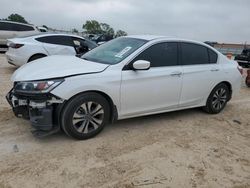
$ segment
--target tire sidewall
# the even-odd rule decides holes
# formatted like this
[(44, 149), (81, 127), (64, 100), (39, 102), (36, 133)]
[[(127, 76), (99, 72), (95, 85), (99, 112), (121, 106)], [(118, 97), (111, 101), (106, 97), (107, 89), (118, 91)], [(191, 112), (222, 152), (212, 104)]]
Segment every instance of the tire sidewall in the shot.
[[(102, 130), (107, 123), (109, 119), (110, 114), (109, 109), (109, 104), (107, 100), (105, 98), (98, 94), (94, 93), (84, 93), (86, 94), (81, 94), (77, 96), (72, 99), (67, 103), (66, 104), (63, 110), (61, 117), (61, 123), (62, 127), (66, 134), (72, 137), (80, 140), (92, 138), (93, 137), (102, 131)], [(104, 118), (102, 124), (95, 130), (91, 132), (86, 134), (82, 134), (78, 132), (77, 131), (74, 127), (72, 121), (73, 116), (75, 112), (79, 106), (86, 102), (90, 102), (88, 101), (92, 101), (97, 103), (101, 105), (104, 111)]]
[[(207, 101), (207, 105), (206, 105), (210, 112), (214, 114), (220, 113), (225, 107), (226, 106), (229, 99), (230, 92), (228, 86), (222, 83), (218, 85), (214, 88), (209, 96), (208, 100)], [(221, 89), (222, 88), (226, 90), (227, 99), (225, 103), (223, 105), (221, 109), (220, 107), (220, 110), (215, 109), (212, 104), (213, 98), (214, 95), (217, 90)]]

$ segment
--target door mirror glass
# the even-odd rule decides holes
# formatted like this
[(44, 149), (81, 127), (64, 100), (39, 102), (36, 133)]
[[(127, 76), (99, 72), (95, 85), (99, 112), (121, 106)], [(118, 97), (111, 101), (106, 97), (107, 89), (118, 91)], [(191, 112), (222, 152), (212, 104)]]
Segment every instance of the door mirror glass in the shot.
[(150, 67), (150, 62), (148, 61), (142, 60), (138, 60), (134, 62), (133, 65), (133, 69), (136, 70), (148, 70)]

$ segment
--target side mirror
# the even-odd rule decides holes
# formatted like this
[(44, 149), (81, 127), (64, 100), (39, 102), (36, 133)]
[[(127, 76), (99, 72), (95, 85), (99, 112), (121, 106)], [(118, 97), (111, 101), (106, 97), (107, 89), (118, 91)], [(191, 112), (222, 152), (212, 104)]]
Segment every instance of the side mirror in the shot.
[(138, 60), (134, 62), (133, 65), (133, 69), (136, 70), (148, 70), (150, 67), (150, 62), (148, 61), (142, 60)]

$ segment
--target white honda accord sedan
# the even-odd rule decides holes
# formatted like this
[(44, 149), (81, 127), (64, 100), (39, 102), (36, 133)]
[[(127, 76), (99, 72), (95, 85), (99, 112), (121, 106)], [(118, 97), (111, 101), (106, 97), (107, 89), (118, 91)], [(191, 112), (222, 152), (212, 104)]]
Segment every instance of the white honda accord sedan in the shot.
[(89, 40), (79, 36), (66, 34), (39, 34), (41, 35), (36, 35), (28, 37), (8, 39), (8, 51), (6, 52), (6, 56), (9, 63), (16, 66), (21, 66), (34, 60), (48, 56), (53, 55), (79, 55), (83, 54), (92, 49), (98, 46), (97, 44)]
[(173, 38), (150, 36), (129, 36), (115, 39), (96, 48), (79, 58), (72, 56), (52, 56), (37, 60), (23, 66), (15, 72), (12, 78), (14, 85), (13, 89), (7, 94), (7, 98), (16, 116), (29, 119), (35, 129), (33, 133), (41, 137), (56, 132), (61, 129), (68, 135), (78, 139), (88, 139), (98, 134), (106, 124), (122, 119), (197, 107), (202, 107), (207, 113), (214, 114), (221, 112), (233, 95), (238, 93), (241, 83), (241, 75), (237, 63), (228, 59), (213, 48), (203, 43), (187, 40)]

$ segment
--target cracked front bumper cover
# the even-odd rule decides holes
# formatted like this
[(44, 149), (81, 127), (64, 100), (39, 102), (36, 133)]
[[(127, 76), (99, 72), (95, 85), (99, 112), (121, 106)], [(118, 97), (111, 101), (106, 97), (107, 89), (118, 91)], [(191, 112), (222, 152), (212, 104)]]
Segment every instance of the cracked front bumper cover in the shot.
[[(43, 94), (41, 95), (37, 94), (29, 96), (23, 94), (17, 93), (15, 93), (12, 89), (6, 96), (6, 98), (8, 102), (11, 106), (15, 115), (18, 117), (22, 117), (22, 118), (30, 120), (32, 127), (37, 131), (31, 131), (37, 135), (48, 135), (48, 133), (53, 132), (53, 133), (57, 131), (54, 130), (59, 130), (59, 125), (58, 124), (57, 117), (55, 116), (57, 108), (58, 108), (59, 104), (50, 104), (46, 102), (51, 99), (52, 96), (48, 95), (47, 96)], [(38, 133), (38, 131), (42, 132), (43, 133)]]
[(29, 111), (30, 121), (32, 125), (35, 129), (45, 131), (49, 131), (53, 129), (53, 116), (52, 118), (53, 111), (53, 107), (51, 106), (47, 106), (47, 107), (36, 109), (29, 109)]

